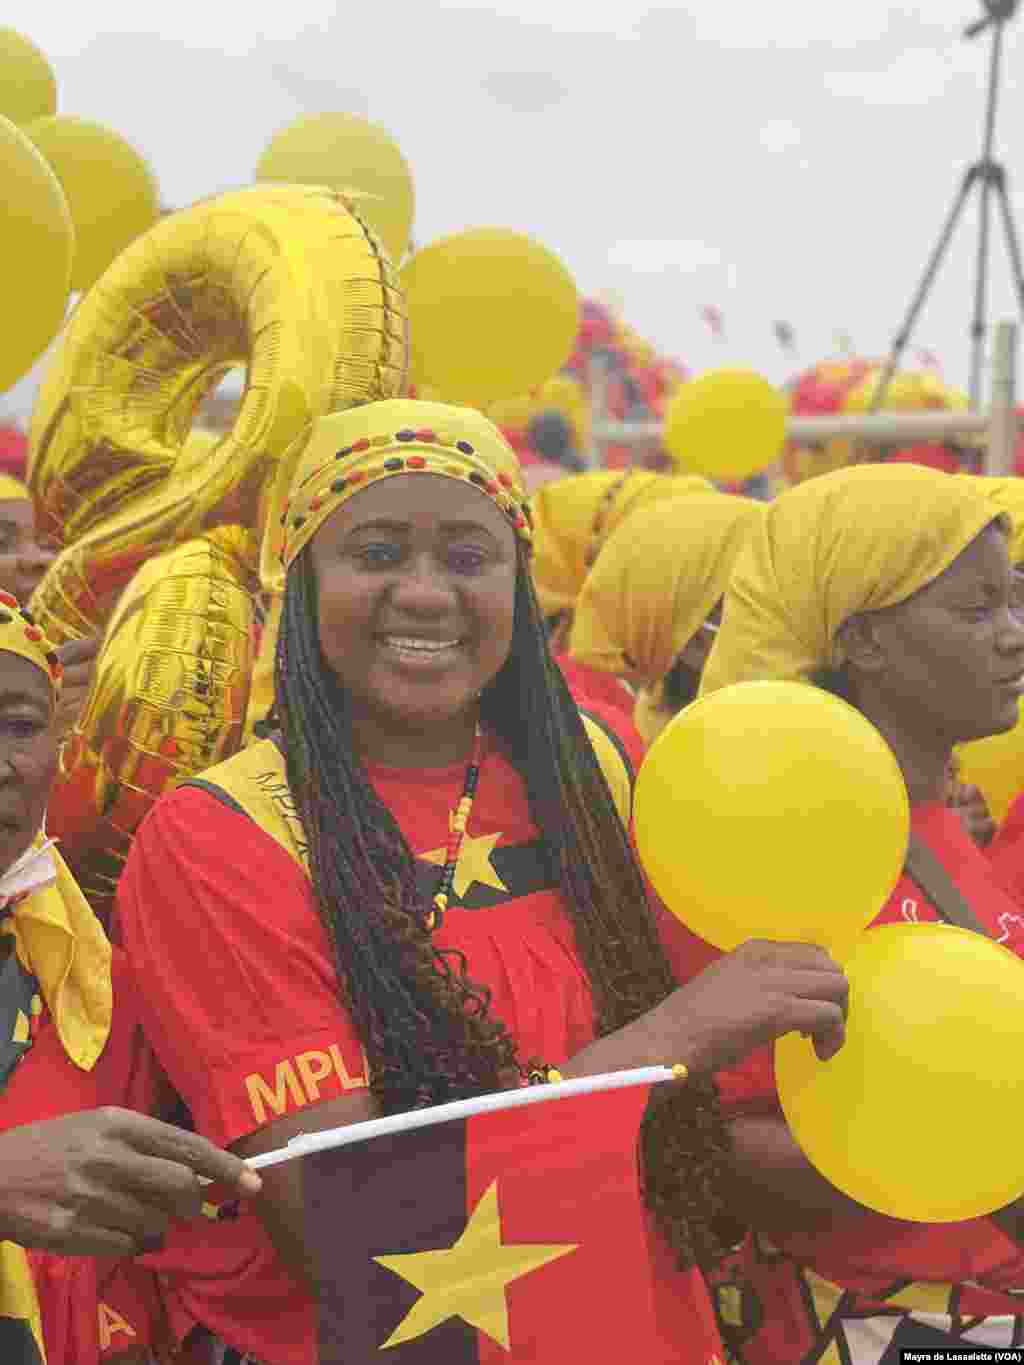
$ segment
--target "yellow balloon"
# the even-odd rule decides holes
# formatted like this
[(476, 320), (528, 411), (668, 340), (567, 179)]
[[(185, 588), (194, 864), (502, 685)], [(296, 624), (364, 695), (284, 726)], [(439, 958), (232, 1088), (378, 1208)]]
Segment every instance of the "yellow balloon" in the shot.
[(35, 119), (53, 114), (57, 106), (57, 89), (54, 73), (45, 55), (27, 37), (12, 29), (4, 27), (0, 29), (0, 115), (20, 125)]
[(675, 915), (708, 942), (728, 951), (750, 938), (803, 941), (843, 949), (876, 917), (902, 873), (909, 833), (909, 803), (898, 761), (878, 731), (856, 710), (830, 694), (804, 683), (764, 681), (736, 684), (702, 698), (675, 717), (652, 745), (637, 777), (634, 814), (638, 856), (660, 898)]
[(340, 192), (361, 192), (357, 207), (361, 216), (378, 235), (396, 268), (405, 256), (413, 224), (414, 190), (411, 172), (396, 142), (384, 129), (357, 115), (328, 112), (303, 116), (279, 131), (264, 150), (256, 169), (257, 182), (285, 182), (326, 186)]
[(576, 346), (580, 303), (574, 279), (560, 259), (540, 243), (518, 232), (497, 228), (477, 228), (442, 238), (416, 252), (401, 270), (410, 321), (410, 380), (418, 387), (425, 384), (442, 392), (446, 401), (477, 407), (528, 393), (556, 374)]
[(987, 1215), (1024, 1195), (1024, 1169), (1018, 1145), (1022, 1110), (1016, 1107), (1024, 1090), (1024, 963), (1004, 947), (971, 931), (940, 924), (878, 926), (863, 934), (843, 964), (851, 985), (847, 1042), (827, 1064), (818, 1061), (808, 1040), (790, 1034), (775, 1045), (777, 1089), (789, 1127), (808, 1159), (836, 1188), (875, 1211), (904, 1220), (928, 1223), (956, 1222)]
[(1011, 731), (968, 743), (957, 750), (960, 781), (978, 786), (983, 794), (993, 819), (998, 823), (1004, 820), (1011, 806), (1024, 789), (1024, 706), (1019, 711), (1020, 717), (1017, 724)]
[(52, 342), (63, 322), (70, 294), (71, 269), (74, 250), (74, 231), (67, 202), (57, 178), (28, 137), (9, 120), (0, 116), (0, 174), (4, 187), (4, 210), (0, 222), (0, 291), (8, 323), (0, 333), (0, 392), (17, 382)]
[(73, 116), (62, 115), (36, 120), (24, 129), (51, 166), (65, 191), (75, 228), (76, 244), (71, 286), (78, 291), (87, 290), (132, 241), (159, 221), (161, 206), (157, 182), (144, 159), (122, 136), (103, 125)]
[(681, 386), (667, 406), (663, 439), (666, 450), (680, 466), (716, 480), (742, 480), (757, 474), (778, 459), (785, 442), (788, 407), (787, 396), (753, 371), (739, 368), (715, 370)]

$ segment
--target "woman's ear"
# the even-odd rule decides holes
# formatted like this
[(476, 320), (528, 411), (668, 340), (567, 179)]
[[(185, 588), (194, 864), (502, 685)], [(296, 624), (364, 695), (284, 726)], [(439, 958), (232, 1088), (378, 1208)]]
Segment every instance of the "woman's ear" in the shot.
[(868, 675), (880, 673), (886, 665), (886, 655), (877, 630), (876, 613), (854, 615), (845, 622), (838, 632), (837, 638), (843, 661), (855, 672)]

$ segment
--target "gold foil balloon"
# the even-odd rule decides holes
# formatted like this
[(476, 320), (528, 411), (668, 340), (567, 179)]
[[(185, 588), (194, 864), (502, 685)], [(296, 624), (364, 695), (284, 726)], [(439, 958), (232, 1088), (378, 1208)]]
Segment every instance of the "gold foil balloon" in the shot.
[(108, 627), (88, 702), (62, 752), (61, 772), (48, 809), (49, 828), (60, 835), (63, 854), (98, 914), (107, 911), (136, 826), (162, 791), (230, 755), (240, 746), (253, 664), (257, 547), (255, 533), (239, 527), (224, 527), (151, 560), (137, 573), (120, 600)]
[(156, 223), (160, 215), (160, 197), (156, 179), (143, 158), (120, 134), (98, 123), (67, 115), (54, 115), (27, 124), (25, 130), (57, 175), (67, 198), (75, 228), (76, 244), (71, 283), (76, 292), (88, 289), (125, 247)]
[[(252, 641), (258, 566), (265, 591), (279, 590), (280, 493), (313, 419), (353, 404), (398, 395), (405, 378), (406, 320), (389, 261), (343, 197), (325, 189), (260, 186), (218, 197), (166, 218), (128, 248), (81, 302), (45, 378), (31, 430), (30, 482), (44, 524), (65, 546), (33, 597), (32, 608), (54, 642), (95, 634), (111, 619), (93, 689), (65, 756), (51, 806), (51, 824), (93, 898), (108, 896), (136, 824), (163, 790), (226, 756), (242, 743), (242, 724), (253, 674)], [(241, 366), (248, 372), (245, 391), (233, 429), (220, 440), (191, 429), (196, 413), (225, 373)], [(273, 648), (273, 632), (264, 631), (260, 662), (265, 673)]]
[[(57, 88), (54, 73), (46, 57), (27, 37), (9, 27), (1, 27), (0, 32), (0, 115), (19, 125), (55, 113), (57, 105)], [(5, 193), (10, 182), (5, 181)]]
[(438, 390), (448, 402), (484, 408), (496, 401), (528, 394), (560, 370), (574, 349), (579, 325), (579, 299), (573, 278), (561, 260), (538, 241), (509, 229), (477, 228), (447, 236), (417, 251), (401, 270), (410, 320), (410, 379), (413, 384)]
[(414, 215), (414, 190), (411, 172), (397, 144), (384, 129), (359, 116), (345, 113), (327, 112), (304, 116), (277, 132), (258, 161), (256, 181), (326, 186), (341, 192), (359, 191), (359, 212), (378, 235), (395, 265), (400, 265), (408, 246)]
[(69, 299), (74, 236), (70, 213), (61, 186), (49, 166), (25, 134), (6, 118), (0, 117), (0, 176), (4, 189), (3, 213), (0, 217), (0, 296), (3, 300), (5, 324), (0, 334), (0, 392), (7, 389), (23, 377), (56, 336), (64, 320)]

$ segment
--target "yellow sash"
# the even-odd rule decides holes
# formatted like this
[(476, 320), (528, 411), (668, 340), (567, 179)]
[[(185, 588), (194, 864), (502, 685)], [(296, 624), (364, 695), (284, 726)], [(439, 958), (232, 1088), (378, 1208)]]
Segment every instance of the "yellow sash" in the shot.
[[(243, 813), (249, 816), (309, 874), (306, 839), (288, 784), (284, 756), (274, 741), (268, 739), (254, 743), (220, 764), (204, 772), (195, 785), (218, 789)], [(631, 816), (633, 775), (628, 760), (617, 739), (596, 718), (583, 714), (583, 723), (620, 818), (627, 827)]]

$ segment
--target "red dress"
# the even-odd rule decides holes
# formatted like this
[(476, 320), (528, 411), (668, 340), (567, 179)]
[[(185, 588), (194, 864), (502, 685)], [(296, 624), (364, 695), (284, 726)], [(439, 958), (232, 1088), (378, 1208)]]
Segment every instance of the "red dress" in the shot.
[[(230, 1145), (276, 1118), (365, 1085), (364, 1058), (349, 1016), (339, 1002), (334, 964), (307, 877), (296, 861), (251, 818), (200, 789), (184, 787), (162, 799), (139, 832), (118, 890), (122, 938), (142, 981), (147, 1034), (200, 1131), (218, 1143)], [(465, 954), (473, 977), (492, 989), (492, 1011), (508, 1026), (522, 1059), (540, 1058), (554, 1065), (584, 1048), (594, 1037), (593, 1002), (568, 919), (530, 815), (521, 778), (495, 746), (487, 748), (451, 907), (437, 936), (440, 946), (456, 946)], [(312, 1365), (315, 1329), (309, 1295), (282, 1267), (256, 1215), (244, 1210), (237, 1220), (205, 1227), (202, 1249), (184, 1240), (160, 1258), (182, 1336), (196, 1323), (268, 1365)], [(368, 775), (420, 859), (444, 850), (450, 812), (461, 794), (465, 764), (425, 771), (370, 766)], [(691, 1365), (716, 1365), (721, 1351), (700, 1275), (680, 1276), (665, 1266), (674, 1286), (674, 1311), (686, 1325), (673, 1359)], [(424, 887), (435, 888), (438, 865), (423, 861)]]
[[(831, 1360), (863, 1365), (900, 1360), (899, 1347), (929, 1344), (920, 1334), (948, 1318), (947, 1332), (959, 1322), (977, 1344), (1010, 1345), (1024, 1339), (1019, 1293), (1024, 1289), (1024, 1252), (987, 1218), (942, 1225), (911, 1224), (866, 1211), (858, 1220), (845, 1218), (827, 1233), (789, 1236), (773, 1246), (752, 1235), (734, 1269), (747, 1284), (746, 1330), (753, 1333), (742, 1348), (745, 1365), (804, 1365)], [(957, 813), (939, 804), (924, 804), (913, 809), (913, 830), (933, 850), (991, 935), (1024, 957), (1024, 918), (996, 881), (985, 857), (966, 834)], [(730, 1115), (781, 1115), (774, 1080), (771, 1048), (717, 1078)], [(904, 876), (874, 923), (933, 922), (941, 918), (919, 888)], [(719, 954), (702, 940), (680, 937), (673, 956), (681, 979), (694, 975)], [(740, 1300), (726, 1272), (718, 1298), (726, 1322), (734, 1321)]]

